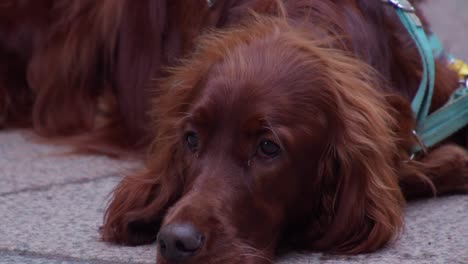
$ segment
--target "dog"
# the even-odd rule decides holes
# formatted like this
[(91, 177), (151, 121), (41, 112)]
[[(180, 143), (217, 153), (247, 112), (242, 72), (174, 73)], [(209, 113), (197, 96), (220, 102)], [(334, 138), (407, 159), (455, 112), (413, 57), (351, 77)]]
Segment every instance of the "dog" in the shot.
[[(395, 14), (393, 7), (380, 1), (362, 0), (262, 0), (174, 1), (146, 0), (137, 2), (107, 0), (97, 1), (4, 1), (0, 9), (0, 106), (3, 127), (28, 127), (52, 142), (71, 144), (79, 151), (104, 153), (113, 156), (137, 155), (148, 151), (145, 168), (124, 178), (114, 191), (101, 230), (103, 240), (118, 244), (139, 245), (158, 241), (158, 263), (270, 263), (278, 251), (294, 249), (346, 254), (355, 254), (375, 251), (390, 242), (402, 228), (405, 200), (468, 191), (467, 127), (425, 152), (413, 156), (412, 148), (420, 143), (414, 133), (416, 121), (410, 105), (421, 79), (421, 62), (416, 45)], [(440, 109), (458, 86), (458, 76), (448, 67), (445, 57), (435, 61), (435, 89), (429, 112)], [(416, 9), (424, 26), (429, 28), (420, 11)]]

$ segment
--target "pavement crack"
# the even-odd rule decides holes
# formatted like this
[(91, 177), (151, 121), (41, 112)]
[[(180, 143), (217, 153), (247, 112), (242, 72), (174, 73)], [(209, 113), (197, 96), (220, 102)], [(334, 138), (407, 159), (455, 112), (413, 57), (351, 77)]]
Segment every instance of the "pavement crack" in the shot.
[(16, 250), (0, 249), (0, 256), (5, 257), (21, 257), (31, 259), (44, 260), (48, 260), (64, 262), (68, 263), (69, 262), (75, 264), (82, 264), (80, 263), (87, 264), (147, 264), (151, 262), (139, 262), (137, 261), (133, 262), (118, 260), (105, 260), (94, 258), (80, 258), (74, 257), (58, 254), (52, 254), (40, 253), (22, 250)]
[(75, 180), (64, 182), (53, 184), (42, 186), (38, 186), (25, 188), (13, 191), (0, 193), (0, 197), (5, 197), (10, 195), (14, 195), (25, 192), (42, 192), (50, 190), (51, 188), (71, 185), (88, 183), (96, 181), (98, 181), (111, 178), (122, 178), (117, 173), (113, 172), (113, 173), (106, 174), (98, 177), (90, 178), (86, 178)]

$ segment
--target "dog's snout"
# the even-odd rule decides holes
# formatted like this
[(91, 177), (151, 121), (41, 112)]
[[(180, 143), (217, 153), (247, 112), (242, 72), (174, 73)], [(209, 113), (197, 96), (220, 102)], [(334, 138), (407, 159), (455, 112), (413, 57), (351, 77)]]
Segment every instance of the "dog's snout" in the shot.
[(186, 259), (196, 254), (203, 245), (204, 237), (193, 225), (189, 224), (171, 224), (166, 226), (162, 227), (158, 235), (158, 247), (160, 251), (161, 256), (168, 260), (173, 261), (178, 261)]

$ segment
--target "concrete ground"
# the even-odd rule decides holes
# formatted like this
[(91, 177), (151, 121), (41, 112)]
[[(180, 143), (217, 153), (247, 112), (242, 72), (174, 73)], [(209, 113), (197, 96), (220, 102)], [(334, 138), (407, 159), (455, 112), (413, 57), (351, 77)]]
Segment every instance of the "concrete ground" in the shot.
[[(109, 193), (119, 180), (124, 171), (140, 164), (113, 160), (96, 156), (65, 156), (55, 155), (65, 150), (61, 148), (31, 143), (29, 131), (0, 132), (0, 263), (58, 264), (63, 263), (77, 264), (90, 263), (155, 263), (156, 246), (126, 247), (110, 245), (99, 241), (98, 228), (102, 221), (103, 212)], [(406, 211), (406, 226), (404, 232), (396, 242), (375, 253), (348, 257), (344, 256), (330, 256), (319, 254), (303, 254), (295, 253), (283, 257), (276, 262), (280, 264), (315, 263), (468, 263), (468, 195), (464, 196), (453, 196), (410, 203)], [(449, 50), (468, 61), (468, 18), (468, 0), (431, 0), (426, 7), (427, 14), (435, 29)]]

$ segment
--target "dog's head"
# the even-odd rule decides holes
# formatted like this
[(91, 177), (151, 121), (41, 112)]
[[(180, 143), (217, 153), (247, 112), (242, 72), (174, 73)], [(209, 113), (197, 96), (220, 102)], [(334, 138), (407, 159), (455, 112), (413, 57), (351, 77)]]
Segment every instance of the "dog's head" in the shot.
[(259, 19), (245, 28), (210, 35), (202, 38), (193, 57), (180, 68), (175, 69), (156, 105), (158, 133), (146, 178), (157, 178), (152, 187), (137, 194), (128, 194), (134, 197), (140, 195), (143, 208), (133, 213), (146, 223), (162, 221), (158, 237), (159, 263), (270, 263), (274, 253), (283, 242), (312, 249), (348, 253), (369, 251), (379, 247), (390, 239), (401, 225), (401, 207), (402, 198), (392, 166), (396, 144), (391, 131), (395, 124), (384, 97), (378, 89), (375, 73), (366, 65), (331, 47), (330, 41), (314, 41), (313, 33), (290, 27), (283, 19)]

